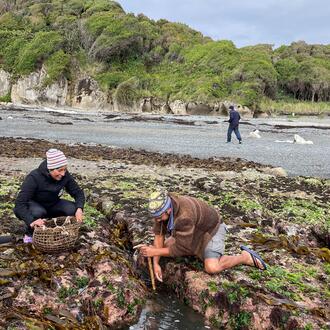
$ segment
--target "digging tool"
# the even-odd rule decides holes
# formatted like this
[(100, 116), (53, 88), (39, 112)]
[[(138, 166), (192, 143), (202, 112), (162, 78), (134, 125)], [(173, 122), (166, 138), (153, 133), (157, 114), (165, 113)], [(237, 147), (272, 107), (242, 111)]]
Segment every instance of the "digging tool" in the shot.
[[(152, 286), (152, 288), (155, 292), (156, 288), (154, 274), (153, 270), (152, 259), (151, 257), (148, 257), (148, 264), (149, 272), (151, 280)], [(135, 246), (134, 245), (133, 249), (137, 249), (145, 245), (146, 244), (139, 244)]]
[(148, 257), (148, 263), (150, 276), (153, 290), (155, 291), (156, 290), (155, 281), (153, 269), (152, 262), (152, 258), (150, 257)]

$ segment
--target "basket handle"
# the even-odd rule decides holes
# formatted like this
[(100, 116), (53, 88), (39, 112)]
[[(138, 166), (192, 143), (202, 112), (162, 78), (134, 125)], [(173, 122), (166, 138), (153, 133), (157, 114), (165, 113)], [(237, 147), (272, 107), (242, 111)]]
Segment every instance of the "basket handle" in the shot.
[(71, 216), (67, 216), (62, 226), (65, 225), (71, 224)]
[(56, 227), (61, 227), (66, 225), (71, 224), (70, 216), (67, 216), (65, 220), (62, 225), (58, 225), (57, 222), (57, 218), (54, 218), (54, 222)]

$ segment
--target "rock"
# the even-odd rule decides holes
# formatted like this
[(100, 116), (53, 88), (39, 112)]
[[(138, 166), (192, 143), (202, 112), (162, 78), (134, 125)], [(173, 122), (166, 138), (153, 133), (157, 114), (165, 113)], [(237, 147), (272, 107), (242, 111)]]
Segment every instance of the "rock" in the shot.
[(87, 110), (102, 110), (106, 109), (112, 111), (114, 110), (112, 104), (107, 102), (107, 96), (99, 87), (98, 83), (92, 78), (87, 76), (80, 79), (75, 83), (74, 92), (72, 99), (72, 106), (76, 108)]
[(257, 129), (249, 133), (249, 137), (256, 138), (260, 139), (261, 137), (259, 133), (259, 129), (258, 131)]
[(279, 224), (277, 225), (277, 229), (279, 233), (280, 234), (284, 234), (288, 236), (296, 236), (300, 230), (298, 226), (294, 225), (285, 225)]
[(172, 112), (169, 106), (165, 103), (161, 101), (156, 98), (152, 97), (147, 97), (149, 98), (143, 98), (141, 102), (140, 109), (141, 112), (146, 112), (153, 113), (151, 112), (159, 113), (163, 113), (165, 114), (172, 113)]
[(326, 226), (316, 225), (312, 227), (312, 231), (313, 235), (317, 238), (318, 242), (323, 246), (330, 248), (330, 233)]
[(213, 110), (212, 107), (207, 104), (200, 103), (194, 102), (188, 102), (186, 108), (186, 110), (187, 114), (192, 115), (209, 115), (212, 111)]
[(108, 244), (97, 240), (98, 241), (94, 241), (96, 242), (92, 245), (91, 250), (95, 252), (99, 250), (101, 250), (105, 248), (107, 248), (111, 245)]
[(231, 103), (225, 101), (225, 102), (216, 103), (213, 107), (213, 111), (212, 114), (218, 116), (228, 116), (229, 112), (228, 110), (229, 106)]
[(181, 100), (175, 100), (169, 104), (171, 110), (173, 114), (179, 114), (183, 115), (187, 114), (187, 106), (185, 102)]
[(5, 96), (9, 94), (11, 89), (11, 77), (9, 73), (1, 69), (0, 70), (0, 97), (1, 97)]
[(267, 118), (269, 117), (268, 113), (265, 112), (261, 110), (256, 110), (255, 112), (254, 110), (253, 117), (254, 118)]
[(44, 86), (45, 79), (47, 78), (47, 72), (43, 67), (41, 70), (33, 73), (25, 77), (20, 78), (12, 87), (11, 96), (12, 102), (18, 104), (38, 104), (54, 106), (64, 106), (66, 103), (66, 99), (68, 95), (68, 83), (66, 79), (62, 77), (62, 78), (48, 86)]
[(243, 106), (239, 104), (236, 106), (238, 111), (242, 117), (247, 118), (253, 118), (253, 111), (251, 110), (246, 106)]
[(293, 142), (297, 144), (313, 144), (313, 142), (309, 140), (306, 140), (297, 134), (296, 135), (295, 133)]
[(3, 254), (8, 256), (14, 254), (15, 250), (16, 249), (10, 248), (2, 252)]
[(101, 206), (102, 212), (106, 217), (108, 219), (110, 219), (112, 217), (114, 209), (114, 202), (110, 200), (104, 200), (101, 202)]
[(266, 167), (261, 169), (261, 171), (265, 173), (270, 175), (282, 177), (286, 177), (288, 176), (286, 171), (281, 167), (277, 167), (273, 168), (269, 167)]
[(254, 169), (248, 169), (246, 170), (241, 172), (242, 177), (243, 177), (249, 181), (254, 181), (258, 179), (265, 179), (270, 177), (270, 174), (264, 173), (261, 172)]

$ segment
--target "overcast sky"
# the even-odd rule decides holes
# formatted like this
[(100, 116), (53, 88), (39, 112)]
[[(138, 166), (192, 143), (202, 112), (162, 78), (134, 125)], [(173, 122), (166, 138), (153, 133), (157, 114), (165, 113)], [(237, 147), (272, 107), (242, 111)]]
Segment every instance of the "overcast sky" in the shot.
[(232, 40), (237, 47), (262, 43), (274, 44), (276, 48), (284, 44), (288, 45), (294, 41), (304, 40), (308, 43), (325, 44), (330, 44), (330, 0), (118, 0), (126, 12), (137, 14), (142, 13), (151, 18), (156, 20), (164, 18), (172, 22), (179, 22), (184, 23), (208, 36), (216, 40)]

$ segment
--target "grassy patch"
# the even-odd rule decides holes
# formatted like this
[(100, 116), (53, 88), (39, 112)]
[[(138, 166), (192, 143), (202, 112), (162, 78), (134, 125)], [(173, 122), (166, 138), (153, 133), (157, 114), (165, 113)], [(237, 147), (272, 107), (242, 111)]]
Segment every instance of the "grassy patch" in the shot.
[[(292, 99), (285, 101), (276, 101), (268, 99), (263, 99), (260, 105), (261, 109), (277, 115), (284, 114), (290, 114), (294, 113), (296, 115), (313, 114), (317, 115), (328, 114), (330, 113), (330, 107), (329, 102), (317, 102), (311, 103), (313, 102), (296, 101)], [(297, 116), (292, 116), (289, 118), (293, 119)]]

